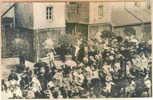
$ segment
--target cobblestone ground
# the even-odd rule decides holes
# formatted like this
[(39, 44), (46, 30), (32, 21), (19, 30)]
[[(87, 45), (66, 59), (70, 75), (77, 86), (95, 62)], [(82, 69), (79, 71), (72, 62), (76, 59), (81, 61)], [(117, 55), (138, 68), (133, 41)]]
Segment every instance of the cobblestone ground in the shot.
[[(7, 79), (9, 74), (11, 70), (15, 68), (15, 65), (19, 64), (19, 59), (17, 58), (2, 58), (1, 63), (1, 74), (2, 78), (1, 76), (2, 79)], [(27, 61), (27, 59), (25, 63), (26, 67), (30, 67), (28, 68), (33, 69), (33, 67), (35, 63), (33, 62)], [(56, 59), (55, 64), (61, 66), (59, 65), (63, 64), (63, 62), (58, 60), (57, 61)], [(41, 60), (49, 64), (49, 60), (46, 58), (42, 59)]]
[[(1, 71), (2, 79), (6, 79), (7, 81), (8, 75), (9, 75), (11, 70), (15, 68), (15, 65), (19, 64), (19, 59), (17, 58), (3, 58), (1, 62)], [(122, 88), (124, 88), (124, 85), (128, 85), (128, 81), (126, 80), (120, 80), (120, 81), (116, 83)], [(26, 60), (25, 65), (31, 69), (33, 69), (33, 67), (35, 63), (28, 61), (27, 62)], [(139, 87), (143, 87), (143, 84), (140, 84), (144, 82), (145, 81), (141, 79), (137, 79), (135, 80), (138, 85), (139, 83)], [(62, 64), (63, 64), (63, 62), (59, 60), (56, 60), (55, 63), (58, 67), (59, 66)], [(1, 100), (5, 100), (8, 99), (4, 97), (7, 97), (5, 95), (7, 94), (4, 93), (0, 96), (4, 99)], [(46, 58), (42, 59), (41, 60), (48, 63), (49, 63), (49, 60)], [(118, 92), (118, 90), (119, 89), (115, 88), (111, 91), (113, 91), (113, 93)], [(122, 97), (126, 97), (124, 94), (123, 96), (119, 96)], [(111, 95), (110, 97), (112, 97)], [(109, 99), (109, 96), (108, 97)]]
[[(15, 65), (19, 64), (19, 59), (17, 58), (2, 58), (1, 63), (1, 71), (2, 79), (7, 79), (8, 76), (11, 70), (15, 68)], [(31, 67), (35, 64), (29, 61), (27, 61), (25, 62), (26, 66), (33, 68)]]
[[(14, 69), (15, 69), (15, 65), (19, 64), (19, 59), (17, 58), (2, 58), (1, 61), (1, 71), (0, 69), (1, 75), (1, 79), (5, 79), (6, 81), (8, 79), (8, 75), (9, 75), (11, 70)], [(5, 93), (1, 92), (0, 98), (2, 99), (0, 100), (8, 100), (7, 95)], [(26, 66), (33, 68), (31, 67), (35, 64), (29, 61), (27, 61), (25, 62)]]

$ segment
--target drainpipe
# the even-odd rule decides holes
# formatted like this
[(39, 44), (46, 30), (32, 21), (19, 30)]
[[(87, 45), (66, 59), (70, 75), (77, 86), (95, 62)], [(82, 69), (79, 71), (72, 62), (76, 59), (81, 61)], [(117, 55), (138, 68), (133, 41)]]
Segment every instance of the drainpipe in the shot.
[(16, 26), (16, 11), (15, 13), (16, 8), (16, 4), (14, 4), (14, 13), (13, 22), (13, 26), (14, 30)]

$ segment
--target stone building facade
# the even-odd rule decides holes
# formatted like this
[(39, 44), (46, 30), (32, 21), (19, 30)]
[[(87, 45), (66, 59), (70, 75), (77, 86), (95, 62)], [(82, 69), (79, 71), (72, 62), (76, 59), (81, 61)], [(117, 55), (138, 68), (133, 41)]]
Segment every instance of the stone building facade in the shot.
[[(11, 7), (10, 11), (3, 18), (10, 17), (6, 21), (2, 22), (2, 40), (3, 44), (2, 49), (2, 57), (17, 57), (17, 50), (12, 51), (12, 47), (11, 43), (18, 37), (27, 42), (28, 46), (26, 50), (26, 56), (28, 60), (35, 61), (46, 56), (46, 53), (43, 46), (44, 41), (51, 39), (56, 41), (60, 35), (65, 33), (70, 33), (74, 35), (80, 33), (85, 40), (97, 35), (96, 34), (105, 30), (112, 31), (121, 36), (124, 37), (124, 29), (128, 26), (133, 27), (136, 31), (137, 38), (140, 40), (146, 40), (151, 39), (151, 5), (150, 0), (146, 0), (146, 2), (117, 2), (113, 3), (107, 2), (71, 2), (67, 3), (61, 2), (55, 3), (20, 3), (10, 4), (10, 6), (7, 6), (6, 11)], [(10, 27), (12, 23), (14, 27)], [(4, 10), (3, 14), (5, 12), (5, 8)], [(13, 9), (12, 6), (13, 5)]]
[(151, 40), (151, 14), (151, 10), (150, 10), (146, 8), (140, 8), (132, 7), (134, 8), (118, 9), (114, 9), (112, 10), (112, 14), (111, 18), (112, 20), (112, 24), (113, 32), (114, 32), (118, 35), (122, 36), (124, 38), (126, 35), (124, 31), (127, 27), (130, 27), (134, 29), (135, 30), (136, 38), (141, 41), (146, 41)]
[[(120, 33), (122, 34), (120, 31), (125, 28), (124, 26), (130, 25), (138, 28), (135, 29), (139, 30), (142, 29), (140, 24), (143, 24), (145, 28), (146, 23), (148, 27), (148, 25), (151, 21), (150, 14), (146, 14), (150, 16), (143, 22), (144, 21), (142, 21), (138, 23), (126, 23), (120, 27), (120, 28), (113, 25), (113, 21), (111, 20), (114, 20), (112, 16), (118, 16), (118, 19), (114, 19), (117, 21), (122, 22), (119, 18), (125, 18), (124, 20), (128, 19), (128, 17), (125, 17), (124, 13), (121, 15), (120, 13), (119, 15), (115, 14), (113, 10), (115, 9), (119, 9), (120, 12), (120, 9), (131, 9), (135, 11), (135, 9), (139, 9), (139, 10), (135, 16), (143, 15), (145, 9), (147, 11), (145, 12), (152, 13), (147, 9), (151, 9), (147, 6), (150, 6), (148, 2), (151, 0), (147, 0), (146, 2), (112, 2), (114, 3), (108, 2), (71, 2), (67, 4), (66, 5), (66, 23), (68, 27), (66, 28), (66, 32), (67, 31), (73, 34), (77, 34), (79, 32), (86, 35), (86, 37), (90, 38), (96, 35), (96, 33), (104, 31), (104, 30), (111, 31), (117, 32), (119, 35)], [(146, 19), (147, 18), (140, 18), (142, 19)], [(67, 28), (69, 27), (71, 27), (71, 28)], [(130, 18), (129, 20), (131, 20)], [(138, 20), (137, 18), (136, 20)], [(139, 13), (141, 14), (138, 14)], [(122, 16), (119, 16), (120, 15)], [(138, 24), (140, 25), (137, 25)]]
[[(44, 46), (43, 44), (45, 40), (50, 39), (54, 41), (55, 40), (57, 40), (60, 35), (65, 33), (65, 3), (63, 2), (60, 3), (15, 3), (14, 9), (14, 14), (15, 20), (16, 26), (15, 24), (15, 29), (8, 28), (4, 33), (5, 34), (6, 46), (5, 45), (6, 50), (12, 50), (11, 45), (10, 45), (17, 37), (22, 39), (26, 41), (28, 45), (28, 48), (25, 53), (26, 57), (27, 60), (36, 61), (40, 60), (38, 59), (47, 56), (45, 50), (44, 51)], [(4, 53), (4, 57), (15, 57), (19, 55), (17, 53), (15, 56), (13, 51), (6, 51), (6, 53)], [(7, 37), (12, 37), (8, 39)]]
[[(67, 15), (66, 18), (66, 22), (68, 26), (67, 29), (67, 31), (72, 33), (73, 34), (78, 34), (76, 33), (80, 32), (85, 35), (83, 36), (87, 38), (91, 36), (93, 35), (91, 34), (95, 34), (98, 31), (104, 30), (102, 29), (108, 25), (109, 26), (108, 24), (107, 24), (109, 20), (109, 16), (111, 15), (105, 15), (104, 17), (104, 13), (106, 14), (110, 14), (110, 13), (102, 12), (107, 10), (107, 12), (109, 11), (106, 6), (104, 9), (104, 4), (99, 2), (95, 3), (96, 2), (71, 2), (66, 5), (67, 12), (66, 15)], [(69, 30), (68, 27), (71, 27)], [(107, 6), (106, 3), (105, 5)]]

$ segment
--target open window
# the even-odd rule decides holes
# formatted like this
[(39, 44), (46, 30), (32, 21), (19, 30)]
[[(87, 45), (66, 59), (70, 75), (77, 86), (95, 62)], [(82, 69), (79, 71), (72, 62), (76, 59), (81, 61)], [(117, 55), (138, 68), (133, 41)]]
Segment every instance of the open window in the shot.
[(47, 6), (46, 9), (46, 18), (47, 20), (51, 20), (52, 18), (53, 11), (53, 7), (51, 6)]
[(104, 15), (103, 10), (103, 5), (100, 5), (98, 8), (98, 13), (99, 17), (102, 17)]

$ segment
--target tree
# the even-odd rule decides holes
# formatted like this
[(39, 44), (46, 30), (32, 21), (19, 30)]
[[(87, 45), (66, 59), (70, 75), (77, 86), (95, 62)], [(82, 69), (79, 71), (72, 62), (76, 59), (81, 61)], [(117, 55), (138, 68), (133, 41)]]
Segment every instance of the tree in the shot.
[(60, 36), (56, 44), (57, 44), (56, 48), (58, 48), (58, 53), (62, 56), (68, 55), (72, 55), (72, 52), (74, 48), (74, 46), (76, 43), (76, 39), (70, 34), (64, 34)]
[(110, 31), (103, 31), (101, 37), (102, 38), (110, 38), (116, 34)]
[(27, 53), (28, 49), (29, 51), (30, 46), (29, 42), (27, 40), (17, 37), (11, 42), (11, 51), (13, 54), (14, 55), (19, 56), (20, 54), (21, 53), (25, 53), (23, 54)]

